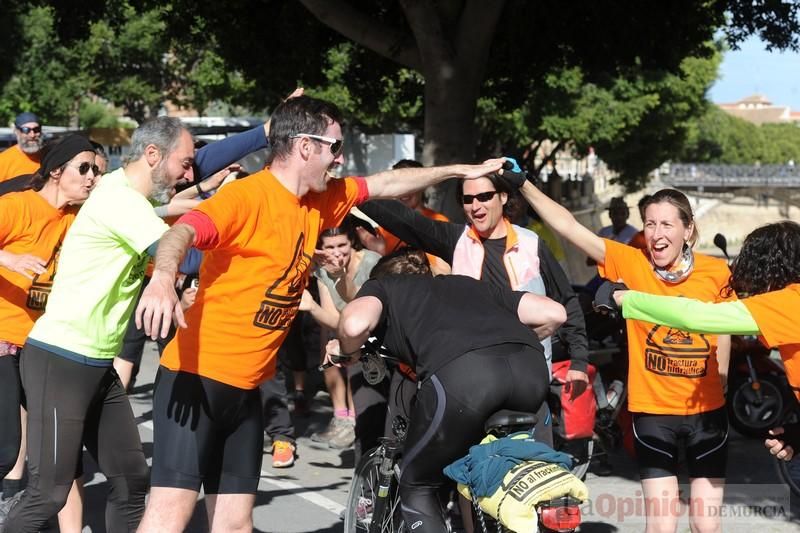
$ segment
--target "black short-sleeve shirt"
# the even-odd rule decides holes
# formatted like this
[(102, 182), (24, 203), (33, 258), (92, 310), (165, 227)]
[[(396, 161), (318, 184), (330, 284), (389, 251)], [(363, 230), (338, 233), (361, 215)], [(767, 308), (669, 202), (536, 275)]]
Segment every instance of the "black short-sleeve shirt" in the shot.
[(503, 287), (498, 287), (464, 276), (451, 275), (438, 277), (407, 275), (401, 275), (366, 281), (356, 297), (373, 296), (381, 301), (383, 310), (379, 326), (374, 332), (390, 352), (414, 368), (421, 379), (425, 379), (448, 362), (469, 351), (505, 343), (527, 344), (541, 351), (542, 347), (532, 329), (520, 322), (517, 313), (519, 303), (524, 293)]

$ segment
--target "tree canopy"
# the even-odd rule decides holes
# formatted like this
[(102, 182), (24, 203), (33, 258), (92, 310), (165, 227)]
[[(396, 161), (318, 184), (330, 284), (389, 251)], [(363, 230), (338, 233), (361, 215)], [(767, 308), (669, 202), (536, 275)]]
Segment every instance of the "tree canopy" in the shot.
[(678, 157), (682, 160), (688, 162), (727, 164), (784, 164), (790, 161), (800, 164), (800, 126), (789, 123), (763, 124), (759, 126), (728, 114), (715, 106), (711, 106), (703, 115), (691, 122), (687, 141)]
[[(260, 109), (275, 103), (298, 83), (340, 104), (351, 122), (365, 129), (419, 132), (424, 141), (423, 161), (428, 164), (470, 160), (519, 150), (546, 137), (564, 149), (582, 153), (592, 146), (630, 189), (642, 185), (648, 171), (679, 152), (692, 131), (692, 120), (706, 113), (705, 92), (714, 79), (720, 51), (711, 42), (721, 34), (732, 47), (750, 35), (759, 35), (769, 47), (797, 49), (800, 27), (798, 2), (754, 2), (747, 0), (681, 0), (674, 2), (558, 2), (554, 0), (424, 0), (229, 0), (225, 2), (198, 2), (187, 0), (77, 0), (2, 2), (8, 15), (0, 24), (11, 31), (0, 35), (6, 53), (0, 55), (9, 67), (0, 69), (0, 113), (10, 118), (17, 110), (43, 106), (36, 111), (55, 120), (74, 115), (84, 96), (94, 95), (121, 107), (138, 120), (152, 113), (165, 98), (203, 110), (213, 100)], [(36, 9), (39, 17), (49, 14), (53, 23), (40, 31), (27, 22)]]

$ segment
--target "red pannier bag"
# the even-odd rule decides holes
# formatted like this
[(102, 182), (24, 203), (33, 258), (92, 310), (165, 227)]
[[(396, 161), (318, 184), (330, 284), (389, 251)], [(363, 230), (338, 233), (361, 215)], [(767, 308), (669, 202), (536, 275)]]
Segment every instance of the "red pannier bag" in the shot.
[(570, 366), (570, 360), (551, 363), (553, 378), (551, 385), (551, 393), (555, 394), (560, 405), (560, 413), (557, 406), (551, 406), (560, 420), (560, 425), (553, 429), (567, 440), (592, 437), (597, 406), (593, 385), (596, 374), (596, 368), (590, 363), (587, 368), (589, 382), (585, 391), (575, 399), (570, 398), (571, 394), (565, 385), (566, 376)]

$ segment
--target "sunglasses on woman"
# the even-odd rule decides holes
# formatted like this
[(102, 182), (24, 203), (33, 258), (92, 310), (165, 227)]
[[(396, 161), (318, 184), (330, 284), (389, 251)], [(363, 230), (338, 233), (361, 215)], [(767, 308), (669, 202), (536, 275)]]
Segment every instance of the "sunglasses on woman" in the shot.
[(76, 167), (71, 167), (76, 169), (81, 176), (85, 176), (90, 169), (92, 169), (94, 176), (99, 176), (100, 175), (98, 166), (88, 162), (84, 162)]
[(342, 152), (343, 146), (343, 142), (342, 140), (329, 137), (312, 134), (303, 133), (299, 133), (290, 136), (289, 138), (292, 139), (303, 137), (322, 142), (326, 143), (330, 145), (331, 155), (338, 156)]

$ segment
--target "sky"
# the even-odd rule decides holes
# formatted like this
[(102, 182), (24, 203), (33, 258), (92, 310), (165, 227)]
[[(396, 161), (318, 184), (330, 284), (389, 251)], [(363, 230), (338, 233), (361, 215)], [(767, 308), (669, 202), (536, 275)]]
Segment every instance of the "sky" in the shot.
[(739, 50), (726, 52), (719, 73), (719, 78), (709, 91), (709, 99), (715, 103), (731, 103), (756, 93), (762, 94), (771, 100), (774, 105), (790, 106), (793, 111), (800, 111), (800, 52), (767, 52), (763, 42), (756, 38), (751, 38), (744, 42)]

